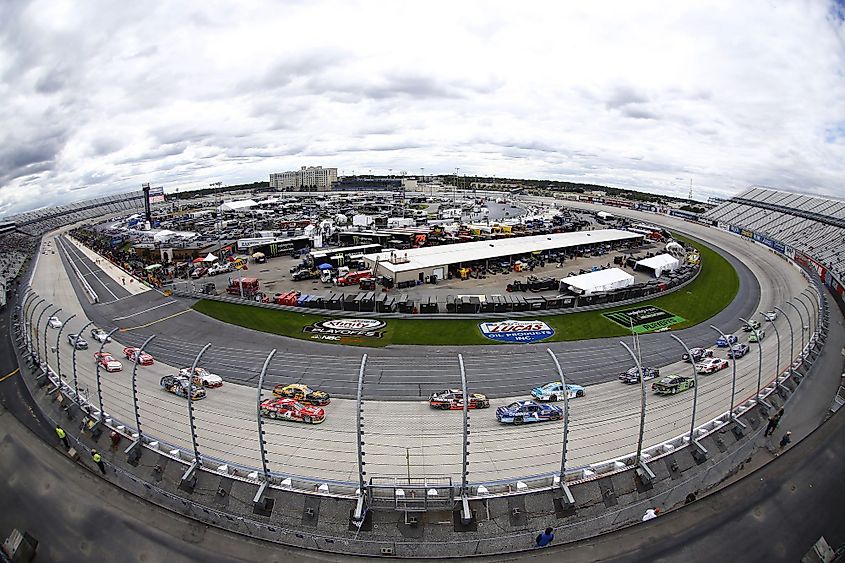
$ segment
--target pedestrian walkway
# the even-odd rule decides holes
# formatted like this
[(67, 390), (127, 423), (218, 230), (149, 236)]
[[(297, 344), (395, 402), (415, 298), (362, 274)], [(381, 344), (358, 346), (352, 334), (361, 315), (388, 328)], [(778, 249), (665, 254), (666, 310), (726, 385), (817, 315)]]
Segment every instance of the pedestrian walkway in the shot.
[(135, 279), (124, 271), (96, 253), (67, 235), (64, 239), (91, 261), (94, 267), (98, 267), (118, 284), (125, 288), (130, 294), (139, 294), (150, 290), (151, 288)]

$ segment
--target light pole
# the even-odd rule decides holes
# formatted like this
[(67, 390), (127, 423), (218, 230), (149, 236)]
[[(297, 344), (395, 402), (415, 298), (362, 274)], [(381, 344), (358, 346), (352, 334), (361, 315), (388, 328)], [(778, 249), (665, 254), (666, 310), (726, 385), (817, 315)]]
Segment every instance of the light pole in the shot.
[(790, 335), (790, 365), (789, 370), (791, 376), (793, 373), (794, 359), (794, 334), (793, 327), (791, 321), (785, 311), (778, 307), (774, 305), (773, 309), (778, 312), (783, 316), (787, 323), (789, 327)]
[(774, 320), (770, 320), (766, 313), (762, 312), (758, 312), (764, 320), (768, 321), (770, 325), (773, 329), (775, 333), (776, 337), (776, 366), (775, 373), (776, 377), (775, 379), (776, 385), (786, 390), (780, 380), (781, 371), (780, 370), (780, 341), (779, 332), (775, 323)]
[(695, 367), (695, 360), (687, 345), (679, 337), (674, 334), (669, 335), (682, 346), (690, 360), (693, 377), (694, 386), (693, 401), (689, 439), (690, 446), (698, 449), (701, 453), (706, 455), (707, 451), (700, 443), (695, 440), (695, 419), (699, 386), (697, 377), (698, 373)]
[[(729, 416), (730, 420), (745, 429), (746, 425), (734, 416), (734, 406), (736, 386), (736, 358), (732, 356), (732, 380)], [(709, 327), (719, 333), (726, 342), (730, 350), (731, 344), (726, 334), (716, 327), (712, 325)]]
[(790, 299), (785, 303), (790, 306), (795, 310), (798, 315), (801, 325), (801, 329), (800, 333), (801, 339), (801, 348), (800, 353), (801, 365), (804, 365), (805, 358), (804, 353), (805, 349), (804, 338), (804, 332), (806, 325), (804, 325), (803, 317), (800, 311)]

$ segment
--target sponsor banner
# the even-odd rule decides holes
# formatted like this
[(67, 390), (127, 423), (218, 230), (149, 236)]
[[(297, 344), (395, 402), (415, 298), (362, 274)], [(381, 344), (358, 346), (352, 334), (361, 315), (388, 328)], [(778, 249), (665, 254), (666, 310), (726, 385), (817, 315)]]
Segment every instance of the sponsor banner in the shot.
[(240, 251), (245, 251), (254, 246), (276, 242), (279, 240), (275, 237), (258, 237), (254, 238), (245, 238), (237, 240), (237, 249)]
[(652, 306), (644, 306), (603, 314), (606, 318), (639, 334), (665, 329), (671, 326), (686, 321), (681, 317), (656, 307)]
[(163, 186), (150, 188), (149, 195), (149, 203), (162, 203), (165, 201), (165, 197), (164, 190)]
[(504, 320), (506, 321), (485, 322), (480, 324), (480, 328), (482, 335), (489, 339), (500, 342), (517, 343), (531, 343), (546, 339), (554, 335), (555, 331), (544, 322), (537, 320)]
[(730, 225), (729, 230), (735, 234), (739, 234), (745, 237), (750, 238), (769, 247), (782, 254), (787, 252), (784, 244), (774, 239), (772, 239), (761, 234), (734, 225)]
[(319, 321), (303, 328), (303, 332), (312, 334), (312, 339), (327, 340), (340, 340), (345, 337), (381, 338), (383, 335), (383, 330), (386, 326), (386, 322), (375, 319), (326, 319), (328, 320)]

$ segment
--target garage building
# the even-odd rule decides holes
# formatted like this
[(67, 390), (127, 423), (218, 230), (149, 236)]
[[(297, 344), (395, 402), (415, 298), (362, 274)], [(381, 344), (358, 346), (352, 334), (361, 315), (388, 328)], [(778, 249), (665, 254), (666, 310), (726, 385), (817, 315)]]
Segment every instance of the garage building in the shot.
[(363, 255), (366, 268), (373, 270), (376, 275), (386, 276), (396, 283), (423, 281), (434, 275), (440, 280), (445, 279), (450, 269), (473, 265), (484, 265), (486, 261), (507, 260), (554, 251), (589, 251), (599, 247), (608, 250), (630, 243), (639, 244), (643, 238), (642, 234), (613, 229), (585, 231), (496, 239), (404, 250), (388, 251)]

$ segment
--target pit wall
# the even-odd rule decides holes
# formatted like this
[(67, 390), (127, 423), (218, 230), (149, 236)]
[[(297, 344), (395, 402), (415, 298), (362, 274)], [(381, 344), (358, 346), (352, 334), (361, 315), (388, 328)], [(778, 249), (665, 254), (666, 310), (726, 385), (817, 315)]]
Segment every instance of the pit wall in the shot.
[[(575, 502), (568, 506), (556, 475), (485, 486), (470, 485), (469, 503), (474, 517), (470, 523), (461, 522), (457, 488), (423, 484), (421, 488), (401, 483), (378, 489), (367, 487), (369, 510), (360, 527), (351, 520), (357, 497), (353, 485), (272, 477), (268, 487), (257, 497), (263, 482), (257, 471), (205, 458), (191, 475), (192, 454), (153, 440), (143, 440), (138, 460), (124, 452), (138, 435), (104, 413), (104, 424), (91, 427), (100, 415), (84, 396), (75, 397), (71, 387), (50, 370), (45, 373), (26, 346), (20, 324), (13, 326), (23, 378), (47, 419), (63, 426), (80, 458), (80, 464), (100, 475), (89, 459), (92, 447), (101, 452), (107, 467), (106, 479), (130, 493), (166, 509), (233, 532), (291, 546), (349, 554), (439, 558), (497, 554), (532, 549), (535, 535), (546, 526), (555, 525), (558, 543), (576, 541), (638, 523), (646, 509), (659, 506), (666, 510), (683, 504), (690, 494), (700, 495), (734, 473), (765, 442), (762, 436), (770, 410), (750, 399), (733, 409), (743, 428), (726, 414), (699, 427), (694, 435), (707, 454), (688, 444), (688, 434), (644, 450), (642, 458), (655, 477), (634, 466), (633, 455), (566, 472), (565, 480)], [(799, 358), (763, 390), (763, 398), (774, 410), (786, 404), (804, 378), (813, 376), (813, 364), (824, 344), (829, 320), (827, 308), (823, 306), (821, 327), (806, 346), (804, 359)], [(390, 491), (395, 499), (400, 486), (412, 497), (416, 491), (428, 495), (433, 488), (439, 501), (430, 500), (428, 512), (406, 512), (400, 502), (385, 502), (384, 491)], [(110, 432), (117, 432), (121, 438), (119, 446), (110, 450)]]

